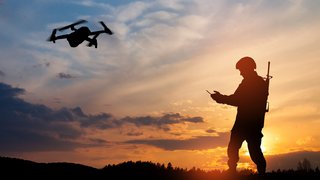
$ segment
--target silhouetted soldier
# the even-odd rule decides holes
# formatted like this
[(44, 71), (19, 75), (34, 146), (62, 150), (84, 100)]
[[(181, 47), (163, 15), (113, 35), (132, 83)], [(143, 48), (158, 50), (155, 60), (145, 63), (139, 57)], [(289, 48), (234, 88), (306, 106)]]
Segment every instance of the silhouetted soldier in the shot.
[(243, 141), (247, 141), (250, 157), (257, 166), (257, 171), (261, 174), (265, 173), (266, 169), (266, 161), (260, 147), (263, 135), (261, 131), (264, 125), (264, 117), (266, 110), (266, 102), (268, 94), (267, 85), (263, 78), (258, 75), (255, 70), (256, 68), (256, 62), (250, 57), (243, 57), (237, 62), (236, 67), (240, 72), (240, 75), (243, 76), (243, 80), (236, 90), (233, 95), (223, 95), (216, 91), (211, 96), (216, 102), (231, 105), (237, 107), (237, 114), (235, 122), (231, 132), (230, 142), (229, 142), (227, 151), (229, 159), (228, 164), (230, 173), (236, 173), (237, 162), (239, 161), (239, 149), (241, 148)]

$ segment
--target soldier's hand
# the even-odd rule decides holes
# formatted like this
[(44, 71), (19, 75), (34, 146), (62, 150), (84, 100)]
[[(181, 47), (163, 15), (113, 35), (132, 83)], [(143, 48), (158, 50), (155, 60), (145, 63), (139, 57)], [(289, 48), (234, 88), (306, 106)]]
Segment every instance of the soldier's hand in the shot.
[(215, 93), (211, 94), (211, 98), (217, 102), (219, 103), (223, 102), (221, 100), (223, 95), (219, 92), (218, 91), (214, 91), (214, 92)]
[(219, 95), (221, 95), (221, 93), (217, 91), (214, 91), (214, 94)]

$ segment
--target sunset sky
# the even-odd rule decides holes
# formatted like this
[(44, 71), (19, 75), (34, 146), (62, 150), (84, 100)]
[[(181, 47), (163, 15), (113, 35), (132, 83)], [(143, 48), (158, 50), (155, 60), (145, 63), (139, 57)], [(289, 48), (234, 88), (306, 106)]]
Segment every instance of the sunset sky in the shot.
[[(266, 156), (269, 170), (280, 168), (296, 168), (299, 160), (306, 158), (310, 160), (314, 166), (320, 166), (320, 33), (320, 1), (310, 0), (151, 0), (132, 1), (126, 0), (56, 0), (38, 1), (0, 0), (0, 156), (18, 157), (39, 162), (53, 162), (62, 161), (80, 163), (100, 168), (108, 164), (139, 160), (166, 163), (185, 168), (197, 167), (208, 170), (217, 169), (226, 169), (227, 154), (226, 149), (229, 139), (229, 133), (235, 120), (236, 108), (215, 103), (205, 90), (217, 90), (224, 94), (232, 94), (242, 80), (239, 71), (235, 69), (235, 63), (245, 55), (256, 59), (258, 75), (265, 76), (267, 72), (267, 62), (271, 61), (270, 104), (270, 111), (266, 116), (262, 148)], [(59, 40), (54, 43), (46, 41), (53, 29), (75, 22), (80, 19), (84, 19), (89, 22), (78, 26), (87, 26), (93, 31), (103, 29), (98, 21), (103, 21), (114, 33), (113, 35), (101, 34), (98, 38), (98, 48), (87, 47), (85, 42), (72, 49), (66, 40)], [(248, 154), (245, 142), (241, 150), (241, 159), (239, 167), (253, 167)], [(66, 34), (72, 32), (67, 30), (56, 34)]]

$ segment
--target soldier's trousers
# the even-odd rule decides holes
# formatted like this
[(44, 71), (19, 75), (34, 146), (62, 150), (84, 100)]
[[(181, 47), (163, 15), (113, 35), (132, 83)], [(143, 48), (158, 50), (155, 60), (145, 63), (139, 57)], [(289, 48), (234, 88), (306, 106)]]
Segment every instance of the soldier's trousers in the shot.
[(228, 161), (229, 170), (234, 171), (236, 171), (237, 163), (239, 160), (239, 149), (241, 148), (243, 141), (246, 141), (248, 145), (248, 149), (252, 160), (257, 166), (257, 169), (259, 173), (265, 173), (266, 169), (266, 161), (260, 147), (261, 145), (261, 140), (263, 136), (261, 132), (261, 131), (254, 133), (249, 133), (251, 134), (233, 131), (232, 130), (227, 152), (229, 160)]

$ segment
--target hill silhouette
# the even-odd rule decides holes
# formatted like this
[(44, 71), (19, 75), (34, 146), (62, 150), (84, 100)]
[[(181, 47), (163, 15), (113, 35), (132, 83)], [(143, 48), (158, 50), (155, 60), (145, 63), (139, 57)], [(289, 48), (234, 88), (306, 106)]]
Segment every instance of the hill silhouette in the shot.
[(223, 171), (215, 170), (209, 171), (205, 171), (195, 168), (189, 169), (189, 170), (177, 167), (173, 167), (170, 162), (166, 165), (147, 161), (129, 161), (117, 164), (110, 165), (110, 164), (100, 169), (80, 164), (63, 162), (47, 163), (40, 163), (16, 158), (4, 157), (0, 157), (1, 175), (10, 179), (20, 178), (22, 177), (26, 179), (30, 178), (35, 179), (63, 179), (67, 178), (96, 179), (129, 179), (142, 180), (146, 179), (159, 180), (165, 179), (166, 180), (175, 180), (173, 179), (182, 180), (219, 180), (240, 179), (247, 180), (263, 179), (267, 180), (272, 179), (304, 179), (302, 180), (316, 179), (320, 179), (320, 173), (319, 168), (311, 169), (297, 168), (300, 170), (281, 170), (268, 172), (264, 175), (259, 175), (250, 170), (242, 170), (236, 175), (232, 176)]

